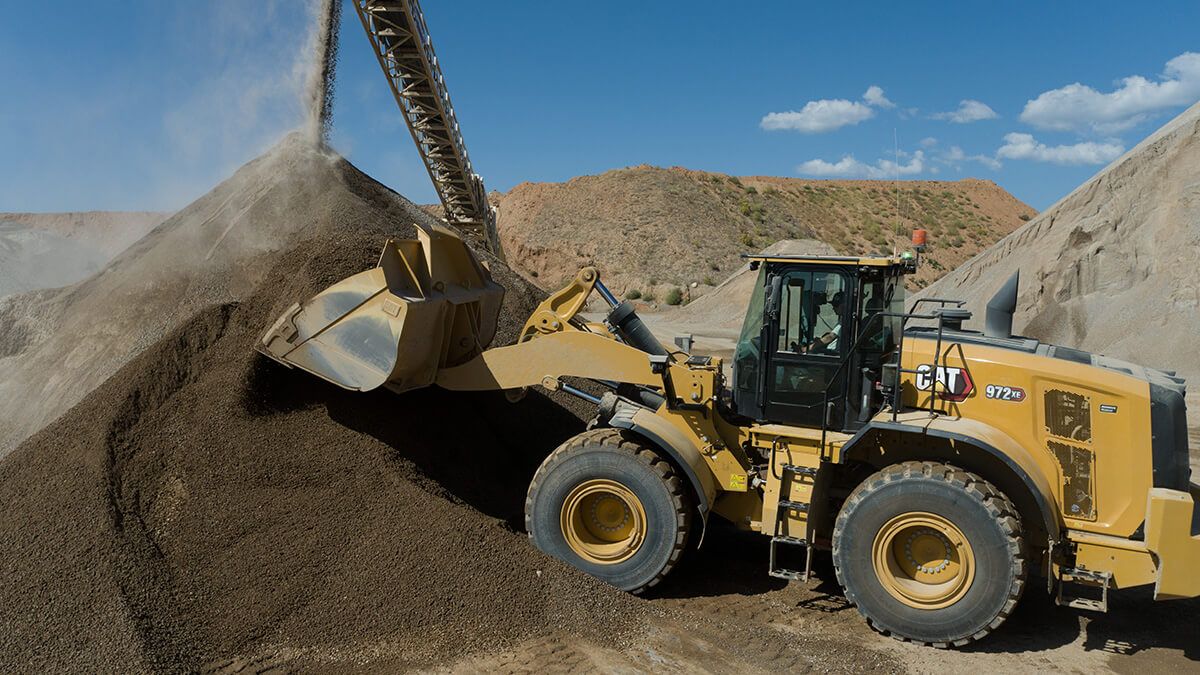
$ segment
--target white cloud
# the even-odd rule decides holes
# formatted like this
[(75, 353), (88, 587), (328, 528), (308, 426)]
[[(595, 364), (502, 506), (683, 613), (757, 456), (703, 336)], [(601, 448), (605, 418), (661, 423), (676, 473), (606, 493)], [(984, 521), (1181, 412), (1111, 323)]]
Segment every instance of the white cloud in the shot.
[(960, 146), (955, 145), (950, 147), (949, 149), (936, 159), (942, 163), (957, 167), (966, 162), (976, 162), (988, 168), (995, 170), (1002, 168), (1002, 163), (993, 157), (981, 154), (973, 155), (967, 155)]
[(874, 111), (867, 105), (842, 99), (809, 101), (800, 111), (772, 112), (763, 117), (760, 123), (761, 128), (768, 131), (789, 130), (805, 133), (822, 133), (832, 131), (845, 126), (857, 124), (874, 116)]
[(998, 114), (988, 105), (976, 100), (967, 99), (960, 101), (959, 106), (956, 110), (933, 114), (931, 118), (945, 120), (961, 124), (998, 118)]
[(927, 137), (922, 139), (919, 143), (920, 146), (927, 149), (935, 146), (938, 144), (938, 140), (933, 137)]
[(1200, 53), (1186, 52), (1167, 62), (1159, 82), (1137, 75), (1120, 79), (1118, 88), (1105, 94), (1079, 82), (1044, 92), (1027, 102), (1020, 116), (1020, 120), (1040, 129), (1062, 131), (1082, 131), (1089, 130), (1102, 134), (1113, 134), (1127, 129), (1147, 119), (1152, 113), (1173, 107), (1188, 105), (1200, 99)]
[(886, 97), (882, 88), (876, 85), (871, 85), (862, 96), (863, 100), (869, 105), (876, 107), (891, 109), (896, 105)]
[(860, 162), (851, 155), (845, 155), (838, 162), (834, 163), (819, 159), (808, 160), (796, 168), (799, 174), (812, 176), (879, 179), (894, 178), (898, 175), (903, 176), (919, 174), (925, 169), (924, 152), (919, 150), (912, 154), (908, 162), (904, 164), (898, 164), (894, 161), (881, 159), (873, 165)]
[(1083, 142), (1071, 145), (1048, 146), (1038, 142), (1031, 134), (1017, 133), (1009, 133), (1004, 138), (1005, 143), (997, 151), (997, 156), (1009, 159), (1028, 160), (1066, 165), (1105, 164), (1120, 156), (1124, 151), (1124, 146), (1114, 140), (1103, 142)]

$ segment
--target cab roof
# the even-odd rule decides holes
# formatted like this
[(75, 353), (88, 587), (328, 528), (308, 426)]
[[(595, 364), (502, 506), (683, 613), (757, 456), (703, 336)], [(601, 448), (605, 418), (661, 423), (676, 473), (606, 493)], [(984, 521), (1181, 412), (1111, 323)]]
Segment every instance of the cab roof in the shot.
[(908, 260), (899, 256), (877, 257), (831, 256), (817, 256), (774, 254), (742, 254), (742, 258), (760, 262), (800, 262), (838, 266), (854, 265), (859, 266), (893, 267), (908, 266)]

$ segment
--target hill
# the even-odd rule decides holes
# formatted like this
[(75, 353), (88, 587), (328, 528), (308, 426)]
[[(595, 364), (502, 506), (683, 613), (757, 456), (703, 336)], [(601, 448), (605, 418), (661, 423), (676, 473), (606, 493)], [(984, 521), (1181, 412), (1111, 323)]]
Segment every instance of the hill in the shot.
[(1200, 330), (1200, 177), (1200, 104), (1196, 104), (1098, 173), (1052, 207), (927, 289), (928, 294), (966, 299), (976, 318), (974, 325), (981, 325), (987, 300), (1012, 273), (1019, 270), (1022, 276), (1013, 330), (1029, 336), (1166, 369), (1178, 370), (1194, 378), (1200, 376), (1200, 352), (1195, 347)]
[(0, 213), (0, 296), (72, 284), (95, 273), (117, 254), (139, 239), (170, 215), (156, 212), (68, 212), (64, 213)]
[(767, 177), (736, 177), (688, 169), (639, 166), (553, 183), (524, 183), (497, 197), (500, 235), (510, 263), (546, 288), (558, 287), (582, 265), (597, 264), (616, 293), (651, 290), (661, 297), (669, 287), (695, 283), (714, 286), (741, 266), (739, 255), (784, 239), (818, 239), (842, 254), (890, 253), (895, 246), (907, 247), (912, 228), (923, 227), (930, 231), (929, 263), (911, 283), (923, 287), (1020, 226), (1036, 212), (990, 181), (970, 179), (954, 181), (870, 181), (836, 181)]

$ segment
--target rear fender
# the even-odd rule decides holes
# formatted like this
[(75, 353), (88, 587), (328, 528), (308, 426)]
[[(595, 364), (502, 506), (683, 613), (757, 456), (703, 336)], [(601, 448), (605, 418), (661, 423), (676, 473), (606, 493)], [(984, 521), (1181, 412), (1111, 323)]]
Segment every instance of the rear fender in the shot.
[[(990, 425), (964, 418), (939, 417), (932, 420), (923, 417), (920, 424), (876, 420), (870, 422), (843, 446), (838, 456), (838, 462), (869, 456), (877, 434), (905, 434), (915, 438), (923, 436), (948, 441), (953, 446), (966, 445), (1003, 464), (1009, 471), (1024, 494), (1013, 494), (1014, 485), (1001, 486), (1026, 517), (1033, 515), (1038, 516), (1051, 543), (1061, 541), (1061, 521), (1054, 490), (1049, 478), (1057, 476), (1052, 467), (1045, 466), (1010, 436)], [(971, 470), (970, 457), (959, 452), (949, 457), (921, 457), (919, 452), (910, 459), (943, 459), (953, 464), (957, 460)], [(984, 475), (986, 479), (996, 483), (1010, 482), (1001, 477)], [(1036, 514), (1027, 513), (1036, 509)]]

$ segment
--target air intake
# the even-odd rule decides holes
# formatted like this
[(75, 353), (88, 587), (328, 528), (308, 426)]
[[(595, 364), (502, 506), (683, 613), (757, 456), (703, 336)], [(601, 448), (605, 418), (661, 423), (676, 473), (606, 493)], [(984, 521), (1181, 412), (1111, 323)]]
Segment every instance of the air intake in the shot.
[(972, 314), (969, 310), (958, 308), (944, 308), (935, 309), (933, 313), (941, 317), (943, 327), (953, 330), (961, 330), (963, 322), (970, 319)]
[(1004, 284), (988, 303), (986, 308), (985, 327), (985, 333), (988, 337), (1007, 338), (1012, 337), (1012, 330), (1013, 314), (1017, 304), (1019, 280), (1019, 269)]

